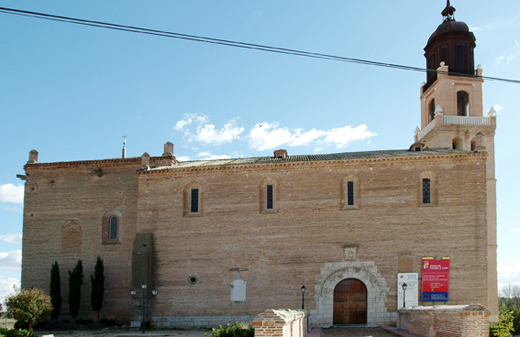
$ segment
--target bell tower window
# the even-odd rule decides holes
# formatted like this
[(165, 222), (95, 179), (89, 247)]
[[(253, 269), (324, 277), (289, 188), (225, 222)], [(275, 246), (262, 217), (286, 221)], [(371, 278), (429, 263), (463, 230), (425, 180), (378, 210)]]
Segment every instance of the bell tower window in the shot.
[(469, 116), (469, 95), (467, 92), (463, 91), (459, 91), (458, 93), (457, 91), (457, 115), (460, 116)]
[(433, 99), (430, 101), (429, 108), (428, 123), (432, 121), (435, 117), (435, 99)]
[(459, 73), (465, 73), (465, 47), (462, 45), (458, 45), (456, 49), (456, 72)]

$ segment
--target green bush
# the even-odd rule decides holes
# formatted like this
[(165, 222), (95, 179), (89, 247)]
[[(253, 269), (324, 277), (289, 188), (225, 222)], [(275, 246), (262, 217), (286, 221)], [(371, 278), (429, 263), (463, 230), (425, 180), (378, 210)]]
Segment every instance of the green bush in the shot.
[(6, 298), (5, 302), (7, 309), (7, 315), (19, 321), (19, 322), (23, 327), (28, 326), (29, 330), (38, 323), (44, 321), (46, 316), (50, 314), (52, 310), (51, 299), (40, 290), (36, 288), (30, 289), (20, 289), (17, 293)]
[(499, 321), (495, 323), (490, 323), (490, 337), (511, 337), (514, 330), (513, 327), (513, 310), (507, 308), (503, 306), (500, 309)]
[[(228, 324), (227, 327), (219, 326), (219, 328), (213, 328), (213, 337), (254, 337), (254, 327), (250, 324), (243, 324), (238, 322), (234, 325)], [(207, 334), (204, 335), (207, 337)]]
[(11, 329), (0, 327), (0, 337), (36, 337), (36, 335), (32, 330), (16, 329)]

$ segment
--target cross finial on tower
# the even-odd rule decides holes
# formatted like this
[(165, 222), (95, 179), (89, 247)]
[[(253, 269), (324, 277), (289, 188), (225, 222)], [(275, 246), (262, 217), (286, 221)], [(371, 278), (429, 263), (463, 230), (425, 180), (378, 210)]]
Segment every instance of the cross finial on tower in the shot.
[(450, 0), (447, 0), (447, 4), (445, 9), (441, 12), (442, 15), (444, 20), (443, 20), (444, 22), (449, 21), (455, 21), (454, 14), (454, 12), (457, 10), (450, 4)]

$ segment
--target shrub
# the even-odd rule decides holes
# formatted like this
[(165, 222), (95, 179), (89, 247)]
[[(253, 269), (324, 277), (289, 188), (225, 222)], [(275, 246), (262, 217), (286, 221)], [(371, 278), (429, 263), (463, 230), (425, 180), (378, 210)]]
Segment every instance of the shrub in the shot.
[(490, 336), (495, 337), (508, 337), (512, 336), (512, 332), (514, 331), (513, 326), (513, 311), (508, 309), (505, 307), (501, 307), (500, 310), (499, 321), (495, 323), (490, 323)]
[(15, 329), (10, 329), (2, 327), (0, 327), (0, 337), (36, 337), (36, 334), (31, 330), (27, 330), (19, 329), (21, 330)]
[[(254, 337), (254, 327), (250, 324), (243, 324), (238, 322), (234, 325), (228, 324), (227, 327), (219, 326), (219, 328), (213, 328), (213, 337)], [(204, 335), (207, 337), (207, 334)]]
[(36, 288), (30, 289), (22, 289), (17, 293), (8, 297), (5, 301), (7, 309), (7, 315), (19, 321), (23, 325), (28, 325), (29, 330), (38, 323), (43, 321), (47, 315), (51, 313), (52, 309), (51, 301), (50, 297), (44, 294), (43, 291)]

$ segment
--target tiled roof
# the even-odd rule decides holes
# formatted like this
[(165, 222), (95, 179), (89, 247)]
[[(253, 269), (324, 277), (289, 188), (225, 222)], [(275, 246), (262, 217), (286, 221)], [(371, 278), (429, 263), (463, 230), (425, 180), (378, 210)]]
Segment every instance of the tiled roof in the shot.
[(272, 163), (295, 162), (322, 161), (348, 160), (350, 159), (381, 158), (407, 156), (444, 155), (460, 153), (471, 153), (466, 151), (447, 149), (423, 149), (422, 151), (396, 150), (369, 151), (359, 152), (349, 152), (329, 154), (321, 154), (299, 155), (289, 156), (285, 158), (265, 157), (235, 158), (225, 159), (205, 160), (187, 161), (179, 162), (174, 166), (150, 168), (150, 171), (157, 170), (171, 169), (194, 168), (222, 166), (237, 165), (265, 164)]

